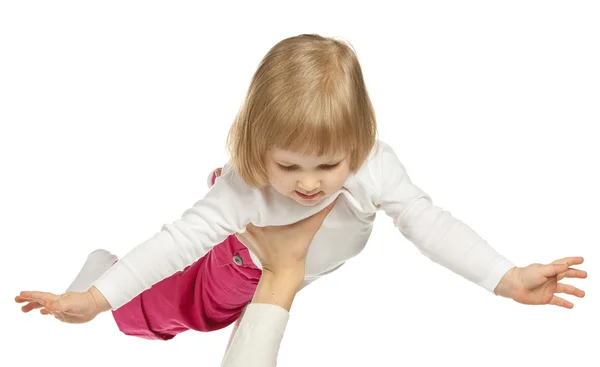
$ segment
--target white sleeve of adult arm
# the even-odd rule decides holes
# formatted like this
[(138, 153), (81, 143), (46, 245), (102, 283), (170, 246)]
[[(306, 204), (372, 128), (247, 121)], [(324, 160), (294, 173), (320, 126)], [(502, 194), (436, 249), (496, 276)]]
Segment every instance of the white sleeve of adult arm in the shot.
[(231, 343), (223, 360), (221, 367), (275, 367), (277, 363), (277, 358), (286, 327), (289, 319), (289, 312), (283, 308), (279, 306), (271, 304), (264, 304), (250, 303), (245, 310), (241, 317), (241, 321), (232, 339)]

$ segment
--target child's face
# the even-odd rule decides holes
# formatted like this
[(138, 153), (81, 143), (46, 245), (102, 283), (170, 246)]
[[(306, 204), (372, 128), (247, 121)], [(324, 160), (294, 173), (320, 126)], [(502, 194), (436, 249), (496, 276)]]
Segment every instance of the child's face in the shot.
[(325, 155), (321, 156), (303, 154), (277, 149), (273, 149), (266, 153), (265, 160), (269, 183), (277, 192), (293, 199), (300, 204), (306, 206), (312, 206), (318, 203), (341, 188), (349, 173), (349, 161), (346, 154)]

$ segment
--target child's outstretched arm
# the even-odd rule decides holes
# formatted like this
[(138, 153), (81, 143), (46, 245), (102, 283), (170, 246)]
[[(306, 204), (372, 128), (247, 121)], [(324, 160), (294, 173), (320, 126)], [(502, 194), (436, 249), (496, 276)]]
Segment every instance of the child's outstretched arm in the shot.
[(205, 197), (183, 213), (182, 218), (171, 224), (164, 225), (161, 231), (148, 240), (136, 247), (117, 263), (100, 279), (94, 285), (108, 301), (115, 310), (151, 286), (185, 268), (204, 255), (213, 247), (224, 240), (230, 235), (244, 230), (247, 224), (253, 220), (251, 216), (257, 208), (255, 204), (259, 192), (245, 184), (241, 178), (230, 169), (224, 168), (222, 175), (215, 183)]
[(573, 295), (580, 298), (584, 297), (585, 292), (571, 285), (558, 282), (565, 278), (578, 278), (582, 279), (587, 277), (587, 272), (572, 268), (570, 266), (582, 264), (584, 260), (582, 257), (570, 257), (557, 260), (549, 264), (532, 264), (526, 267), (515, 267), (508, 271), (499, 283), (494, 292), (498, 295), (513, 299), (517, 302), (524, 304), (536, 305), (549, 304), (572, 309), (574, 304), (554, 294), (560, 293)]
[(566, 277), (586, 278), (587, 273), (569, 267), (582, 263), (583, 259), (579, 257), (561, 259), (552, 264), (543, 265), (533, 264), (524, 268), (517, 267), (494, 249), (470, 227), (454, 217), (448, 212), (434, 205), (430, 197), (413, 183), (392, 148), (380, 142), (379, 150), (371, 163), (370, 171), (376, 176), (374, 181), (380, 184), (375, 200), (380, 209), (393, 219), (395, 226), (428, 258), (495, 294), (514, 299), (518, 302), (530, 304), (545, 304), (549, 303), (569, 308), (573, 305), (553, 293), (565, 293), (583, 297), (584, 293), (575, 287), (558, 283), (559, 279)]
[(61, 295), (43, 292), (21, 292), (20, 299), (39, 303), (45, 305), (46, 313), (51, 312), (60, 319), (67, 322), (86, 322), (92, 319), (100, 312), (120, 307), (153, 285), (190, 265), (231, 234), (242, 232), (253, 219), (251, 215), (258, 210), (255, 201), (260, 192), (246, 185), (241, 178), (226, 168), (221, 177), (202, 200), (198, 201), (193, 207), (185, 211), (180, 219), (171, 224), (165, 225), (154, 236), (136, 247), (114, 265), (86, 292), (71, 292)]

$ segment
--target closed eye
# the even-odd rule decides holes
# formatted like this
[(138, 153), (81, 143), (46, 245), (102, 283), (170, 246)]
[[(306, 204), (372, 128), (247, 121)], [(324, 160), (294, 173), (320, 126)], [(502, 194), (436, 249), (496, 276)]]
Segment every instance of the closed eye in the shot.
[[(294, 171), (300, 168), (298, 165), (292, 165), (288, 166), (277, 163), (278, 168), (285, 171)], [(332, 165), (321, 165), (317, 168), (324, 170), (332, 170), (340, 166), (342, 162), (341, 161), (337, 163)]]
[(338, 162), (338, 163), (331, 165), (321, 165), (320, 168), (326, 170), (331, 170), (336, 168), (340, 166), (341, 162)]
[(293, 171), (297, 169), (298, 167), (297, 165), (287, 166), (282, 165), (278, 163), (277, 166), (281, 169), (285, 171)]

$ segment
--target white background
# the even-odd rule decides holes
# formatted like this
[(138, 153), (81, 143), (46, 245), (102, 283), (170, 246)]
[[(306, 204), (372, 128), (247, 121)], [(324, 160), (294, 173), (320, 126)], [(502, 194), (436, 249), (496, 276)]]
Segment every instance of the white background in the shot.
[(279, 366), (419, 366), (456, 364), (462, 366), (598, 366), (599, 318), (598, 248), (600, 81), (600, 11), (596, 1), (439, 1), (397, 2), (392, 6), (374, 2), (258, 2), (199, 5), (206, 2), (108, 1), (4, 1), (0, 7), (0, 156), (1, 164), (0, 217), (2, 229), (1, 309), (3, 341), (0, 366), (55, 366), (219, 366), (231, 328), (207, 334), (187, 332), (168, 342), (142, 340), (120, 334), (108, 313), (86, 325), (68, 325), (35, 313), (23, 314), (12, 298), (22, 290), (64, 291), (91, 250), (105, 247), (121, 256), (171, 222), (205, 194), (207, 173), (226, 162), (225, 138), (254, 71), (263, 56), (278, 40), (305, 32), (346, 39), (355, 47), (377, 112), (380, 137), (393, 146), (414, 182), (431, 195), (436, 203), (470, 225), (500, 252), (522, 267), (534, 262), (546, 263), (567, 255), (585, 256), (589, 279), (570, 281), (588, 293), (569, 310), (551, 306), (525, 306), (492, 295), (423, 257), (393, 226), (385, 214), (378, 217), (372, 238), (364, 252), (333, 274), (314, 283), (297, 296), (280, 354)]

